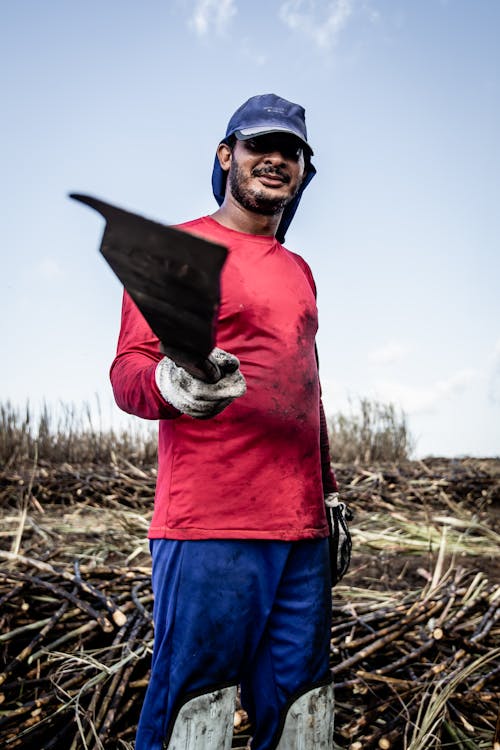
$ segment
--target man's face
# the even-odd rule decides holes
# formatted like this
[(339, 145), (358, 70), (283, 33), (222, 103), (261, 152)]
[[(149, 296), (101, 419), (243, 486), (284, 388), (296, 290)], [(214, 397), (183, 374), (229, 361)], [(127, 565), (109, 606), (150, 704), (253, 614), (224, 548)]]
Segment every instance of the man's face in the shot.
[(281, 212), (297, 193), (303, 180), (305, 168), (303, 148), (300, 141), (294, 136), (287, 134), (269, 134), (245, 140), (237, 140), (230, 156), (228, 178), (229, 188), (234, 198), (247, 210), (267, 215), (274, 215)]

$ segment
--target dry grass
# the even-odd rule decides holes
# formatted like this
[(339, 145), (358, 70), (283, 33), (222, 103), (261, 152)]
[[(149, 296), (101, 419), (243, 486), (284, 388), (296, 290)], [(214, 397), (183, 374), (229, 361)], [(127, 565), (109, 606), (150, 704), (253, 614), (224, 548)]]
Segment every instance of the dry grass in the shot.
[(500, 648), (496, 648), (477, 658), (465, 666), (457, 668), (451, 676), (436, 680), (422, 700), (415, 721), (412, 726), (411, 735), (405, 750), (427, 750), (440, 744), (440, 729), (443, 724), (447, 732), (455, 741), (454, 746), (459, 749), (470, 747), (480, 748), (479, 743), (472, 742), (467, 735), (463, 735), (458, 726), (454, 725), (446, 715), (447, 704), (453, 698), (459, 687), (465, 683), (468, 678), (493, 662), (497, 662), (500, 657)]
[(414, 441), (410, 434), (406, 416), (392, 405), (360, 398), (357, 409), (352, 407), (349, 414), (340, 413), (329, 419), (331, 453), (336, 462), (367, 465), (383, 462), (397, 462), (409, 459), (414, 448)]
[[(138, 423), (136, 430), (123, 430), (118, 432), (112, 429), (105, 429), (95, 424), (95, 411), (87, 403), (80, 407), (69, 404), (61, 404), (56, 407), (43, 406), (38, 414), (27, 403), (23, 410), (14, 406), (8, 401), (0, 405), (0, 462), (5, 467), (13, 467), (36, 460), (54, 463), (66, 462), (73, 463), (104, 463), (112, 461), (117, 454), (140, 466), (155, 463), (157, 450), (157, 429), (155, 424), (148, 430)], [(97, 404), (97, 421), (99, 422), (99, 404)]]

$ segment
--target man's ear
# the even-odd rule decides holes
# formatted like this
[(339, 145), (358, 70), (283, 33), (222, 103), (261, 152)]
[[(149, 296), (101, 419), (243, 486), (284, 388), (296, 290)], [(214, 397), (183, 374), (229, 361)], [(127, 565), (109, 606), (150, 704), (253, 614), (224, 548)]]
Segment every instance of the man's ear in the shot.
[(302, 176), (300, 180), (300, 184), (301, 186), (306, 177), (308, 172), (307, 169), (307, 164), (305, 159), (303, 155), (302, 158)]
[(221, 142), (217, 149), (217, 158), (218, 156), (220, 166), (223, 171), (229, 171), (231, 163), (232, 157), (232, 150), (228, 144)]

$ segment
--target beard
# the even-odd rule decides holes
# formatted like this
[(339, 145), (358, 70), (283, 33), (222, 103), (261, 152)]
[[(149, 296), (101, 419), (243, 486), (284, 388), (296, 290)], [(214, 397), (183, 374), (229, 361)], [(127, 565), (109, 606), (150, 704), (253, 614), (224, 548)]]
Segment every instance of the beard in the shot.
[[(231, 192), (235, 200), (244, 208), (255, 213), (271, 216), (279, 214), (288, 205), (298, 192), (300, 185), (288, 196), (274, 197), (264, 190), (254, 190), (249, 188), (246, 184), (248, 180), (243, 174), (234, 157), (228, 175), (229, 184)], [(280, 173), (280, 169), (268, 168), (252, 170), (252, 178), (261, 174), (270, 173), (281, 175), (285, 182), (290, 179)]]

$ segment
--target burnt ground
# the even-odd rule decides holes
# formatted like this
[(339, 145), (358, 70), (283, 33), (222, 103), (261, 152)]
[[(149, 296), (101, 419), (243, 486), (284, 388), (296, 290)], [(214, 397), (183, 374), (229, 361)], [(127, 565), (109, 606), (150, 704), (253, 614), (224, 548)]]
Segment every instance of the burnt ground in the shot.
[[(500, 459), (431, 459), (397, 465), (335, 466), (343, 498), (354, 510), (353, 530), (354, 552), (350, 572), (333, 592), (332, 667), (336, 689), (336, 748), (492, 748), (499, 695), (499, 623)], [(0, 746), (70, 750), (87, 747), (130, 748), (148, 673), (152, 632), (150, 619), (149, 556), (145, 539), (156, 477), (154, 468), (138, 468), (124, 462), (105, 466), (57, 464), (15, 467), (0, 473), (1, 550), (0, 585)], [(426, 739), (419, 707), (428, 708), (435, 690), (452, 687), (436, 728)], [(244, 747), (251, 730), (242, 713), (232, 747)]]

